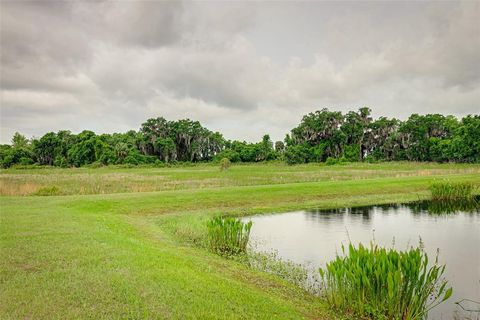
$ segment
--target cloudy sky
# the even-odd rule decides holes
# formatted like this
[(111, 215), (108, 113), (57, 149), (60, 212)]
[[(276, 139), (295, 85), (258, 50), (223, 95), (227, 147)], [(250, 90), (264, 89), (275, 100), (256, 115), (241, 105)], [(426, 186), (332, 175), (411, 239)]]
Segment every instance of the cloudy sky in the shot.
[(30, 137), (61, 129), (77, 132), (87, 128), (98, 133), (137, 130), (146, 118), (161, 116), (171, 120), (183, 118), (198, 120), (211, 130), (223, 132), (226, 138), (256, 141), (269, 132), (274, 140), (281, 139), (307, 113), (324, 107), (345, 111), (370, 106), (375, 116), (389, 116), (403, 119), (412, 113), (440, 113), (460, 116), (480, 112), (480, 2), (202, 2), (91, 2), (1, 1), (1, 70), (1, 142), (8, 142), (16, 130)]

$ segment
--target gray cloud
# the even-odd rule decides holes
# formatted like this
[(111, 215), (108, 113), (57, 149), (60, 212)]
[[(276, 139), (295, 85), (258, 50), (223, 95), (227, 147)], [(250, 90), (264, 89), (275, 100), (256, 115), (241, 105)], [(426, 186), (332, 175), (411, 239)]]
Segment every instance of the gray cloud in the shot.
[(79, 131), (85, 128), (99, 132), (110, 132), (136, 129), (147, 117), (160, 116), (175, 119), (188, 117), (199, 120), (212, 129), (221, 131), (229, 138), (257, 140), (267, 131), (275, 139), (280, 139), (308, 112), (325, 107), (344, 111), (368, 105), (376, 114), (404, 118), (414, 112), (426, 113), (439, 112), (460, 116), (478, 112), (480, 97), (480, 72), (478, 61), (480, 54), (480, 4), (475, 2), (398, 2), (394, 3), (288, 2), (239, 3), (235, 2), (59, 2), (25, 2), (1, 1), (0, 6), (0, 66), (1, 142), (8, 142), (16, 130), (31, 136), (39, 136), (51, 130), (67, 129)]

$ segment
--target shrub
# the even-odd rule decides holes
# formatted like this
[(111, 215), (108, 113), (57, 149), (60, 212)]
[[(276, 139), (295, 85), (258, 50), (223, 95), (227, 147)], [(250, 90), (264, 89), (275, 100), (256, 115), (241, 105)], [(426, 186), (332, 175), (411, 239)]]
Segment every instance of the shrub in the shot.
[(215, 156), (215, 160), (220, 160), (224, 158), (226, 158), (232, 162), (239, 162), (241, 161), (240, 154), (237, 152), (231, 149), (226, 149), (222, 151)]
[(68, 167), (68, 163), (67, 159), (63, 156), (56, 156), (54, 160), (53, 165), (56, 166), (64, 168)]
[(99, 161), (96, 161), (88, 165), (86, 165), (86, 167), (94, 169), (103, 167), (104, 165), (103, 163)]
[(34, 164), (34, 162), (31, 158), (25, 157), (21, 157), (18, 162), (21, 165), (25, 165), (23, 166), (30, 165)]
[(320, 274), (324, 282), (326, 298), (333, 307), (354, 314), (359, 317), (370, 317), (376, 319), (400, 319), (404, 320), (417, 319), (424, 319), (428, 311), (450, 297), (452, 293), (452, 288), (446, 288), (446, 280), (441, 284), (445, 266), (438, 266), (437, 261), (428, 269), (428, 256), (418, 248), (398, 252), (393, 249), (380, 248), (372, 244), (369, 249), (360, 244), (357, 248), (350, 244), (348, 255), (345, 255), (345, 250), (342, 245), (343, 257), (337, 256), (335, 260), (327, 264), (325, 270), (320, 269)]
[(325, 162), (326, 165), (334, 165), (338, 163), (339, 162), (338, 160), (334, 158), (328, 157)]
[(309, 161), (309, 156), (310, 152), (308, 147), (304, 145), (293, 145), (287, 147), (284, 155), (286, 163), (289, 165), (299, 164), (306, 163)]
[(207, 222), (207, 228), (208, 232), (207, 237), (209, 249), (218, 254), (227, 256), (245, 253), (249, 239), (252, 222), (244, 223), (239, 219), (228, 217), (224, 218), (216, 217)]
[(228, 158), (224, 158), (220, 160), (220, 170), (223, 171), (224, 171), (230, 168), (231, 164), (230, 160)]
[(464, 182), (459, 183), (449, 182), (442, 182), (438, 183), (435, 183), (430, 186), (430, 190), (432, 195), (432, 200), (439, 201), (439, 200), (444, 201), (467, 200), (472, 200), (474, 197), (474, 192), (476, 188), (472, 183)]
[(351, 145), (345, 145), (344, 150), (344, 157), (346, 162), (354, 162), (359, 161), (360, 157), (360, 147), (358, 144), (355, 144)]
[(37, 190), (33, 195), (42, 196), (52, 196), (57, 195), (60, 193), (60, 189), (56, 186), (53, 186), (49, 187), (42, 187)]

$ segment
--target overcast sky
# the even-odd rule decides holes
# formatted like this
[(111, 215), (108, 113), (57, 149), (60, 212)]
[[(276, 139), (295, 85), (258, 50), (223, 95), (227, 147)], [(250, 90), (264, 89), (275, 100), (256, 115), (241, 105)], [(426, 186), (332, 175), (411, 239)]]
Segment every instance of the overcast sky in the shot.
[(98, 133), (137, 130), (146, 118), (162, 116), (170, 120), (188, 118), (199, 121), (211, 130), (223, 132), (225, 138), (258, 141), (265, 132), (280, 141), (290, 129), (297, 125), (304, 114), (324, 107), (345, 111), (369, 105), (375, 116), (405, 118), (412, 113), (440, 113), (461, 116), (480, 112), (480, 2), (227, 2), (47, 2), (1, 1), (1, 138), (2, 143), (9, 142), (15, 131), (38, 137), (47, 132), (68, 129), (74, 132), (89, 129)]

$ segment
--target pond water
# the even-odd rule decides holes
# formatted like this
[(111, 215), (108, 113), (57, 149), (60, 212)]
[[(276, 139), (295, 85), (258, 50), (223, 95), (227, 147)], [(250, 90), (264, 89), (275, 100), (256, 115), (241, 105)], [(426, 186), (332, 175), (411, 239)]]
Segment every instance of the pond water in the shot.
[[(470, 208), (448, 214), (432, 214), (436, 209), (427, 202), (418, 202), (413, 204), (387, 205), (329, 210), (314, 210), (248, 217), (243, 220), (252, 220), (251, 241), (256, 251), (276, 251), (281, 258), (317, 268), (334, 259), (337, 253), (341, 253), (341, 245), (351, 242), (356, 245), (359, 243), (368, 244), (374, 239), (378, 245), (403, 250), (411, 246), (418, 246), (420, 237), (430, 260), (433, 260), (439, 250), (439, 263), (446, 264), (445, 277), (453, 288), (452, 297), (429, 313), (429, 319), (480, 319), (480, 312), (467, 312), (454, 303), (462, 299), (469, 299), (480, 302), (480, 208)], [(467, 308), (479, 309), (480, 304), (463, 302), (462, 305)]]

